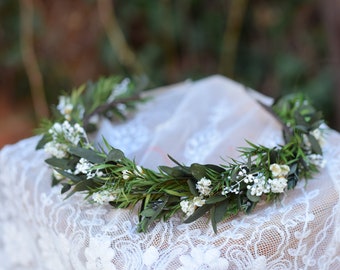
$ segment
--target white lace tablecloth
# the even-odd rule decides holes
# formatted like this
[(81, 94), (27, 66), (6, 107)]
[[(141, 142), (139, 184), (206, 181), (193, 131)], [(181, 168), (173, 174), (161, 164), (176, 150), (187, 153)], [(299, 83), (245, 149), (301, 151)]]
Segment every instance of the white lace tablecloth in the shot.
[[(50, 170), (44, 162), (46, 156), (43, 151), (34, 151), (38, 137), (29, 138), (14, 145), (4, 147), (0, 152), (0, 269), (7, 270), (23, 269), (27, 270), (110, 269), (257, 269), (340, 269), (340, 135), (331, 129), (327, 134), (327, 144), (323, 147), (327, 165), (306, 187), (303, 181), (295, 189), (284, 196), (280, 204), (260, 204), (250, 216), (241, 214), (218, 224), (218, 234), (214, 234), (208, 219), (202, 218), (191, 224), (182, 224), (182, 217), (178, 215), (165, 222), (156, 223), (147, 233), (136, 233), (138, 219), (135, 210), (119, 210), (106, 206), (97, 207), (83, 201), (83, 195), (76, 195), (65, 201), (60, 194), (60, 187), (50, 187)], [(97, 138), (103, 134), (114, 147), (121, 148), (130, 158), (134, 157), (139, 164), (155, 168), (159, 165), (172, 165), (167, 154), (186, 164), (194, 162), (219, 164), (229, 157), (237, 157), (236, 147), (245, 145), (245, 139), (261, 144), (272, 146), (282, 141), (280, 126), (253, 98), (256, 93), (245, 91), (244, 87), (221, 76), (214, 76), (197, 82), (187, 82), (149, 92), (154, 98), (140, 108), (139, 112), (127, 122), (113, 125), (104, 120)]]

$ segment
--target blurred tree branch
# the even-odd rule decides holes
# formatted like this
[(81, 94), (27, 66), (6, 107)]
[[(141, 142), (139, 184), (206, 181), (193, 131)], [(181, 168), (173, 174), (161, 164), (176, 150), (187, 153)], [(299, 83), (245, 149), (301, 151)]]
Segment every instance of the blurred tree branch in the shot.
[(38, 61), (34, 49), (33, 27), (34, 11), (34, 5), (33, 0), (20, 0), (20, 10), (21, 26), (20, 31), (21, 39), (21, 50), (23, 63), (28, 77), (29, 81), (35, 114), (38, 119), (43, 118), (48, 116), (48, 108), (45, 96), (43, 84), (43, 80), (42, 75), (40, 71)]
[(116, 53), (118, 59), (120, 63), (130, 71), (134, 75), (143, 75), (143, 69), (141, 65), (138, 61), (134, 53), (131, 49), (127, 43), (123, 33), (119, 26), (116, 18), (113, 4), (111, 0), (97, 0), (97, 5), (98, 9), (99, 17), (112, 47)]
[(247, 9), (248, 0), (231, 0), (229, 4), (229, 8), (227, 18), (226, 26), (224, 34), (221, 48), (221, 52), (219, 68), (220, 73), (229, 77), (233, 78), (234, 74), (235, 62), (237, 58), (237, 49), (244, 19), (245, 13)]

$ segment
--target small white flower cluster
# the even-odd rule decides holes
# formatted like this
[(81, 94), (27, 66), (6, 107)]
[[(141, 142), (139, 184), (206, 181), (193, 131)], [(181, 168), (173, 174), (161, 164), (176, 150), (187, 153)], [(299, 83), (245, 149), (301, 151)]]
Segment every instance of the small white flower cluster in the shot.
[(200, 196), (198, 197), (194, 197), (193, 200), (189, 201), (190, 200), (183, 200), (180, 202), (181, 210), (185, 213), (187, 217), (193, 214), (196, 208), (199, 207), (203, 206), (205, 204), (205, 200), (201, 197)]
[(211, 180), (206, 178), (207, 177), (202, 177), (196, 184), (196, 188), (199, 192), (199, 196), (194, 197), (192, 201), (186, 200), (182, 200), (180, 204), (181, 208), (182, 211), (188, 216), (192, 215), (197, 207), (201, 207), (205, 204), (205, 200), (204, 198), (205, 196), (209, 196), (211, 191)]
[[(240, 186), (243, 181), (246, 185), (248, 183), (247, 188), (252, 196), (260, 196), (263, 194), (267, 194), (271, 192), (276, 193), (282, 193), (287, 185), (287, 177), (290, 170), (289, 166), (276, 164), (271, 164), (270, 169), (273, 179), (269, 179), (267, 180), (264, 174), (260, 172), (256, 173), (248, 173), (246, 166), (241, 166), (236, 178), (237, 181), (233, 185), (225, 187), (220, 194), (225, 195), (232, 193), (239, 194), (240, 190)], [(229, 181), (231, 178), (229, 175), (228, 177)]]
[(84, 129), (77, 123), (73, 127), (68, 121), (64, 121), (62, 124), (58, 123), (54, 123), (54, 125), (50, 128), (48, 132), (52, 135), (52, 141), (45, 144), (44, 148), (46, 153), (47, 153), (58, 158), (63, 158), (67, 156), (68, 143), (76, 145), (80, 142), (81, 138), (85, 138), (87, 141), (87, 137)]
[[(233, 185), (224, 187), (221, 193), (222, 195), (226, 195), (230, 193), (232, 193), (239, 194), (240, 190), (240, 185), (242, 181), (246, 183), (250, 183), (254, 181), (254, 176), (251, 174), (249, 174), (248, 175), (246, 166), (241, 166), (239, 171), (237, 175), (236, 174), (236, 179), (237, 181)], [(229, 181), (231, 180), (231, 176), (226, 177)]]
[(250, 194), (254, 196), (261, 196), (264, 192), (265, 194), (270, 192), (270, 187), (269, 183), (266, 182), (266, 178), (265, 177), (262, 173), (259, 173), (251, 179), (253, 179), (253, 181), (248, 183), (253, 183), (253, 185), (247, 185), (247, 189), (250, 190)]
[(287, 183), (288, 181), (286, 177), (288, 176), (290, 169), (291, 168), (287, 165), (280, 165), (275, 163), (270, 165), (270, 170), (272, 174), (273, 179), (268, 179), (268, 182), (270, 185), (271, 192), (276, 193), (282, 193), (285, 189), (287, 187)]
[(196, 189), (197, 189), (201, 196), (209, 196), (211, 191), (211, 180), (204, 177), (198, 181), (196, 185)]
[(113, 201), (117, 198), (117, 191), (113, 189), (107, 189), (103, 190), (96, 192), (92, 194), (92, 200), (97, 203), (102, 205), (103, 204)]
[(73, 173), (73, 174), (77, 175), (82, 173), (83, 174), (87, 175), (87, 179), (90, 179), (96, 177), (103, 177), (105, 174), (101, 171), (97, 169), (96, 170), (92, 169), (94, 165), (94, 164), (83, 158), (82, 157), (76, 165), (75, 170)]
[(124, 180), (128, 180), (130, 177), (134, 176), (138, 176), (143, 178), (145, 177), (143, 168), (141, 166), (137, 165), (135, 170), (133, 170), (133, 172), (126, 169), (122, 170), (122, 177)]
[(307, 155), (307, 156), (309, 163), (310, 163), (320, 168), (324, 168), (326, 164), (326, 160), (324, 160), (323, 156), (322, 156), (318, 154), (309, 154), (311, 155)]
[(71, 102), (71, 101), (70, 97), (64, 96), (60, 96), (59, 98), (59, 102), (57, 106), (57, 108), (61, 114), (65, 117), (66, 120), (70, 121), (71, 119), (71, 114), (73, 109), (73, 105)]

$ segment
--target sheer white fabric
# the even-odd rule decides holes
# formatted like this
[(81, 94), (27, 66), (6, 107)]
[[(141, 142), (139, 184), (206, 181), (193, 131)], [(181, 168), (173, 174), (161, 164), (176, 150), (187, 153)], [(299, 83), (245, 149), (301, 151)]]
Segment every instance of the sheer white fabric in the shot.
[[(329, 131), (324, 151), (327, 162), (326, 168), (306, 185), (302, 181), (296, 189), (283, 196), (282, 203), (258, 205), (252, 215), (239, 215), (218, 224), (218, 234), (214, 234), (208, 219), (203, 218), (191, 224), (182, 224), (182, 216), (178, 215), (165, 222), (156, 223), (147, 233), (136, 233), (138, 219), (135, 210), (112, 209), (108, 206), (95, 206), (85, 202), (79, 193), (65, 201), (60, 194), (60, 187), (50, 187), (50, 170), (44, 162), (46, 155), (41, 151), (34, 151), (38, 137), (29, 138), (11, 146), (4, 147), (0, 152), (0, 269), (8, 270), (23, 269), (51, 269), (55, 270), (80, 269), (255, 269), (340, 269), (340, 135), (333, 131)], [(242, 86), (220, 76), (214, 76), (197, 82), (188, 82), (149, 92), (153, 99), (141, 107), (138, 113), (126, 123), (114, 124), (103, 121), (97, 137), (98, 142), (103, 134), (112, 145), (123, 150), (129, 156), (142, 165), (155, 168), (159, 165), (172, 165), (167, 154), (186, 164), (194, 162), (209, 163), (223, 163), (222, 158), (237, 157), (236, 147), (245, 145), (245, 139), (270, 146), (281, 142), (280, 126), (254, 99)]]

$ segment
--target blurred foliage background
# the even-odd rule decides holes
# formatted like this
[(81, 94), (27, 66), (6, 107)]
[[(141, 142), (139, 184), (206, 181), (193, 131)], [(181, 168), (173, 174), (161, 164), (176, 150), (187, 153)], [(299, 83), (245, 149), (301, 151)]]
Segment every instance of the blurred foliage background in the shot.
[(323, 111), (330, 126), (340, 131), (339, 111), (336, 105), (339, 98), (337, 87), (337, 27), (336, 4), (330, 0), (321, 1), (305, 0), (268, 1), (262, 0), (210, 0), (135, 0), (129, 1), (113, 0), (0, 0), (0, 135), (10, 142), (30, 135), (41, 117), (48, 115), (48, 105), (57, 102), (57, 96), (63, 91), (68, 90), (88, 80), (97, 80), (100, 76), (113, 74), (136, 75), (146, 75), (150, 83), (148, 88), (171, 84), (188, 79), (198, 79), (214, 74), (222, 74), (272, 97), (296, 91), (305, 91)]

